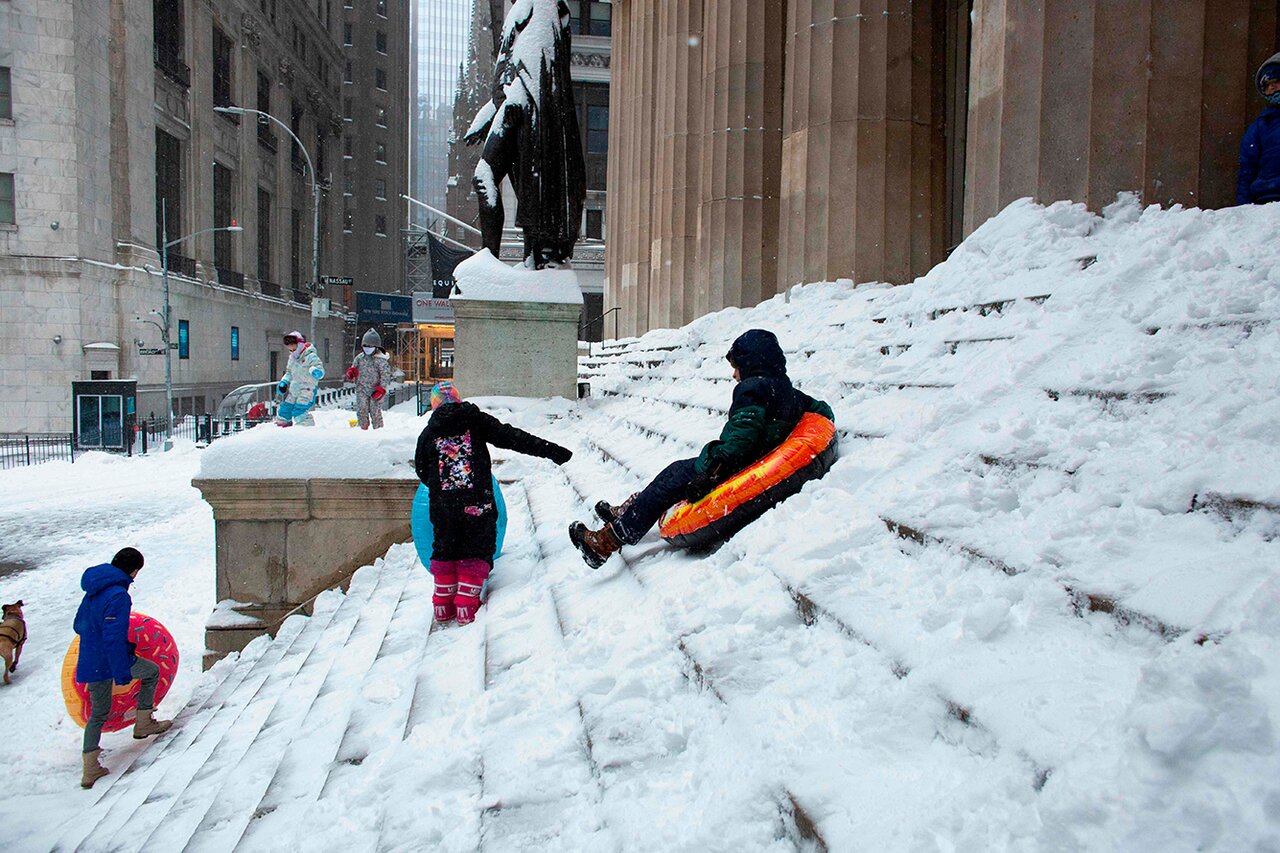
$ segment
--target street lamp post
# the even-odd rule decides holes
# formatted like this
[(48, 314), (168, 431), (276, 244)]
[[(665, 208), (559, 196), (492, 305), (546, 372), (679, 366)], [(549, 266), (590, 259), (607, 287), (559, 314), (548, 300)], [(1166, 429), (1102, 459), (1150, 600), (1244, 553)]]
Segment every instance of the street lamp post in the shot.
[(164, 304), (161, 316), (163, 323), (161, 327), (162, 342), (164, 346), (167, 425), (165, 450), (170, 449), (172, 445), (173, 423), (173, 404), (171, 354), (171, 312), (168, 256), (170, 247), (201, 234), (224, 231), (231, 233), (239, 233), (244, 229), (240, 226), (236, 225), (203, 229), (168, 241), (166, 200), (161, 199), (161, 245), (162, 277), (164, 296)]
[[(287, 124), (268, 112), (235, 106), (213, 107), (216, 112), (235, 115), (255, 114), (262, 123), (273, 122), (291, 137), (301, 151), (305, 159), (312, 186), (313, 204), (313, 233), (312, 276), (309, 288), (314, 301), (320, 290), (318, 270), (319, 229), (319, 206), (320, 202), (317, 176), (310, 157), (301, 141)], [(314, 343), (316, 335), (316, 315), (314, 304), (311, 309), (311, 315), (309, 331), (309, 340)]]

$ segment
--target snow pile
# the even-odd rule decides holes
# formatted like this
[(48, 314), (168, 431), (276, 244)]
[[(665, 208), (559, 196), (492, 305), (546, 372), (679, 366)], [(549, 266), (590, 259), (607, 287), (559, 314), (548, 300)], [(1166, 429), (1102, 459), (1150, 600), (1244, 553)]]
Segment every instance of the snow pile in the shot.
[(265, 424), (213, 443), (202, 455), (198, 478), (204, 479), (281, 479), (413, 477), (411, 444), (406, 452), (404, 431), (393, 429), (368, 431), (350, 428), (351, 411), (316, 413), (317, 426), (284, 428)]
[(540, 302), (545, 303), (582, 304), (582, 295), (576, 273), (571, 269), (555, 269), (532, 270), (521, 265), (509, 266), (496, 258), (486, 249), (478, 252), (457, 266), (455, 276), (458, 286), (452, 301)]

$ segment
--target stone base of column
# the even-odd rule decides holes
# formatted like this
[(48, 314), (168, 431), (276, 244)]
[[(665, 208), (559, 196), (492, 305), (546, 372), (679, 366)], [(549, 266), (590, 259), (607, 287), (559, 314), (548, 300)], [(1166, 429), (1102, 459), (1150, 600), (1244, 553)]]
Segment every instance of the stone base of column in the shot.
[(538, 398), (555, 396), (577, 399), (577, 347), (582, 300), (576, 272), (570, 269), (536, 271), (504, 264), (484, 250), (456, 268), (457, 293), (451, 299), (455, 311), (454, 382), (463, 398), (494, 395)]

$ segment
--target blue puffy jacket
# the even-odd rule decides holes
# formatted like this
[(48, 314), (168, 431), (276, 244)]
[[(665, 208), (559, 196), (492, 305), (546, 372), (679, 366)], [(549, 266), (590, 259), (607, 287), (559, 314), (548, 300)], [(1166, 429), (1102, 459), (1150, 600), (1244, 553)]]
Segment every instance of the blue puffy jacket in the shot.
[(1249, 126), (1242, 139), (1237, 190), (1237, 204), (1248, 204), (1266, 201), (1280, 200), (1280, 107), (1270, 106)]
[(77, 682), (86, 683), (111, 679), (122, 686), (133, 680), (130, 671), (135, 659), (129, 640), (128, 628), (131, 610), (131, 598), (127, 590), (133, 579), (125, 572), (112, 564), (102, 564), (88, 568), (83, 574), (81, 584), (85, 594), (75, 618), (74, 628), (80, 639), (76, 676)]

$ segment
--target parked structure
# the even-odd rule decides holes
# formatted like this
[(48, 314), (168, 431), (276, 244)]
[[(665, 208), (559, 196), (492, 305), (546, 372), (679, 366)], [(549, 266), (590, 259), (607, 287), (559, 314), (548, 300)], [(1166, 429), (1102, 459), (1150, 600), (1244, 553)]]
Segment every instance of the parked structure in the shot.
[[(164, 413), (163, 358), (139, 352), (160, 346), (157, 311), (163, 307), (157, 244), (236, 222), (244, 231), (203, 233), (170, 248), (174, 393), (178, 415), (212, 411), (221, 395), (241, 383), (277, 379), (284, 363), (282, 333), (308, 326), (313, 211), (310, 182), (299, 150), (273, 128), (244, 117), (214, 113), (214, 106), (234, 104), (280, 117), (307, 146), (321, 181), (320, 274), (343, 275), (353, 272), (341, 234), (342, 196), (331, 189), (340, 174), (343, 1), (263, 0), (103, 2), (13, 0), (0, 4), (1, 76), (11, 83), (11, 110), (0, 122), (0, 334), (7, 343), (0, 355), (0, 432), (70, 430), (72, 379), (138, 379), (138, 416)], [(330, 372), (344, 363), (344, 319), (320, 319), (315, 343)], [(340, 313), (345, 293), (325, 292)], [(163, 208), (168, 232), (160, 234)]]
[(1193, 0), (1172, 13), (1138, 0), (1052, 0), (1040, 3), (933, 0), (915, 3), (848, 0), (618, 0), (613, 5), (616, 62), (611, 146), (607, 307), (619, 307), (621, 335), (681, 324), (728, 305), (749, 306), (796, 283), (836, 279), (909, 281), (941, 261), (965, 235), (1016, 198), (1075, 199), (1100, 210), (1120, 191), (1137, 190), (1146, 202), (1210, 207), (1232, 204), (1239, 137), (1261, 104), (1253, 94), (1252, 71), (1277, 48), (1276, 4)]

